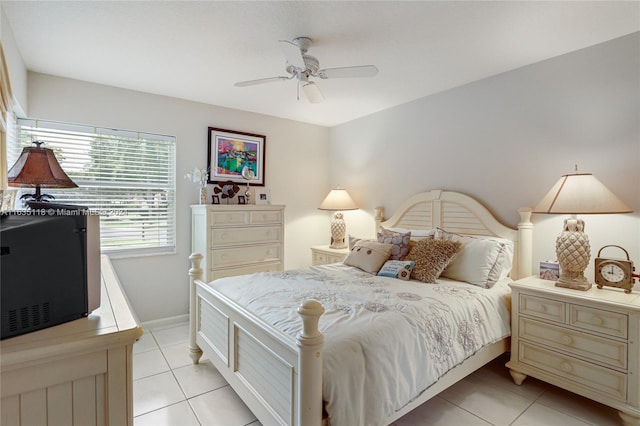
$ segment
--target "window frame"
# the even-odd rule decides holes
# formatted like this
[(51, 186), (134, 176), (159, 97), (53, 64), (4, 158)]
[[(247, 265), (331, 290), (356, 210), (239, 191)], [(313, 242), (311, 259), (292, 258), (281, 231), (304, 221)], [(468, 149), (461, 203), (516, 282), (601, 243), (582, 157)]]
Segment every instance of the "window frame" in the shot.
[[(13, 164), (25, 146), (30, 146), (31, 141), (40, 140), (45, 142), (44, 147), (52, 148), (65, 171), (80, 188), (66, 189), (43, 188), (43, 192), (57, 196), (52, 202), (86, 205), (92, 210), (100, 214), (101, 240), (101, 252), (115, 258), (175, 254), (177, 242), (176, 173), (177, 140), (175, 136), (91, 126), (28, 118), (17, 118), (15, 136), (7, 144), (7, 156), (8, 168)], [(93, 156), (91, 151), (100, 149), (100, 143), (114, 146), (103, 149)], [(136, 199), (141, 207), (132, 202), (131, 194), (137, 194)], [(110, 157), (113, 152), (121, 156), (120, 161)], [(86, 163), (95, 161), (101, 162), (96, 168)], [(132, 157), (140, 167), (130, 167)], [(21, 192), (31, 192), (31, 188), (20, 188)], [(145, 145), (154, 149), (144, 149)], [(110, 180), (101, 176), (111, 176)]]

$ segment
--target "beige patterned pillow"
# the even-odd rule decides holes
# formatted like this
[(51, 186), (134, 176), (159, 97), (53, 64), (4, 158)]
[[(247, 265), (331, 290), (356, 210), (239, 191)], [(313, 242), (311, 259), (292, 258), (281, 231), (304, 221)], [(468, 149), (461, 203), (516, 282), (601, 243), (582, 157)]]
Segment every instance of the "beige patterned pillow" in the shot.
[(426, 283), (436, 283), (437, 279), (451, 261), (461, 249), (462, 245), (459, 241), (425, 239), (417, 242), (406, 257), (405, 260), (413, 260), (415, 264), (411, 277)]
[(355, 245), (343, 263), (347, 265), (356, 267), (373, 274), (376, 274), (388, 259), (392, 249), (392, 244), (386, 244), (365, 240), (360, 240)]

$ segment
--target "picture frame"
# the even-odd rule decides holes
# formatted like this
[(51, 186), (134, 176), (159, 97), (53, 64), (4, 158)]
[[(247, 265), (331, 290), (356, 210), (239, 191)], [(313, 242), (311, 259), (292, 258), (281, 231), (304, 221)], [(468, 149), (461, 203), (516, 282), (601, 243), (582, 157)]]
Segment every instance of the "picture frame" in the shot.
[[(265, 186), (265, 154), (266, 136), (262, 135), (218, 128), (208, 127), (208, 167), (209, 173), (207, 183), (212, 184), (230, 181), (240, 184), (244, 184), (248, 182), (253, 186)], [(254, 173), (254, 178), (249, 181), (243, 178), (242, 171), (244, 167), (249, 167)]]
[(220, 204), (220, 197), (217, 195), (212, 195), (212, 204)]
[(271, 204), (270, 190), (266, 188), (255, 188), (254, 190), (254, 194), (255, 203), (258, 205), (263, 204)]
[(246, 203), (246, 201), (245, 196), (241, 195), (239, 195), (237, 196), (238, 200), (238, 204), (241, 205), (247, 204)]

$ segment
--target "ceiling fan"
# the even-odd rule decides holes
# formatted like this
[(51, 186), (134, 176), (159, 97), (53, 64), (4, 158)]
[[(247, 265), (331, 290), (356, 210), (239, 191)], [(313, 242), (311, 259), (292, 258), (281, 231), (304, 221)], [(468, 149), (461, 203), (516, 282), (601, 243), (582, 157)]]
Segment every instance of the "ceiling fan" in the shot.
[(295, 78), (298, 82), (298, 91), (301, 86), (310, 103), (317, 103), (322, 102), (324, 98), (317, 85), (312, 81), (310, 81), (310, 77), (323, 79), (338, 78), (347, 78), (370, 77), (377, 75), (378, 69), (373, 65), (368, 65), (332, 68), (320, 69), (319, 62), (317, 58), (306, 53), (313, 42), (309, 37), (297, 37), (291, 42), (284, 40), (278, 41), (286, 59), (286, 67), (285, 69), (289, 76), (279, 76), (239, 82), (235, 83), (234, 87), (243, 87), (266, 83), (291, 80)]

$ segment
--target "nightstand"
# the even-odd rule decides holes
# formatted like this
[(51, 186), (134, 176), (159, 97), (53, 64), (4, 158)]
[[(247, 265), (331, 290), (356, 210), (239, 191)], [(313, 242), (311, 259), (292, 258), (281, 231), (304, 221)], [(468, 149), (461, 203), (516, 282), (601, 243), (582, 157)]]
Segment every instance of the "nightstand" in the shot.
[(326, 264), (343, 262), (349, 253), (349, 251), (347, 248), (343, 249), (334, 249), (329, 247), (329, 245), (324, 245), (322, 246), (317, 246), (311, 247), (312, 255), (312, 264), (313, 266)]
[(595, 287), (585, 291), (556, 287), (555, 282), (529, 277), (512, 283), (512, 321), (511, 360), (506, 364), (516, 384), (521, 384), (528, 375), (618, 409), (624, 425), (640, 425), (640, 293), (625, 294), (622, 290), (609, 288), (599, 289)]

